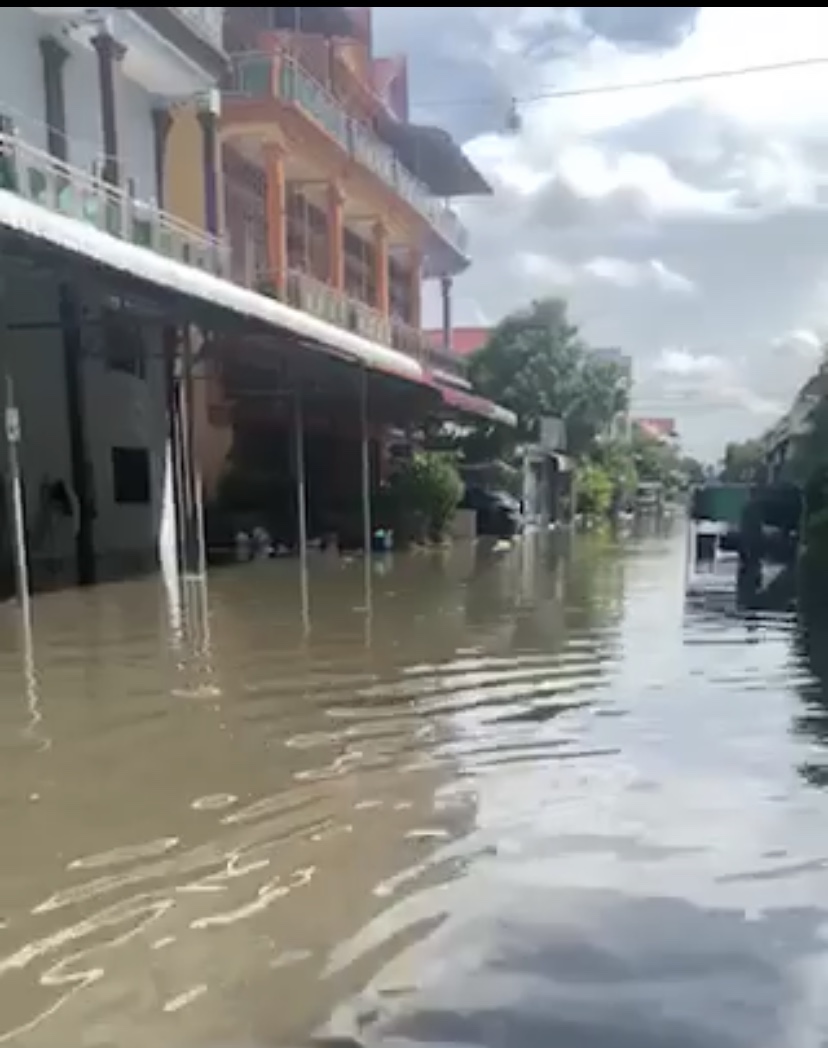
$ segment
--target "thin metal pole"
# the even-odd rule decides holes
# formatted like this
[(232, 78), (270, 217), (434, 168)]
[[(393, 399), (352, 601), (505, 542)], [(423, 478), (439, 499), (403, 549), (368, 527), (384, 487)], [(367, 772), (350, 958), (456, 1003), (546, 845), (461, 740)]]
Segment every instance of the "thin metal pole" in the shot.
[(361, 375), (360, 402), (361, 442), (361, 473), (363, 529), (366, 612), (370, 620), (372, 612), (372, 540), (373, 534), (371, 506), (370, 450), (368, 420), (368, 370), (363, 369)]
[(200, 472), (198, 467), (195, 434), (194, 406), (194, 366), (191, 329), (187, 325), (182, 332), (182, 370), (179, 387), (181, 455), (181, 495), (184, 526), (181, 538), (183, 550), (183, 570), (186, 575), (201, 577), (206, 573), (206, 555), (204, 531), (204, 516)]
[(306, 633), (310, 631), (310, 617), (308, 563), (307, 493), (306, 484), (305, 441), (303, 399), (301, 390), (298, 390), (295, 397), (294, 412), (294, 429), (296, 484), (297, 515), (300, 564), (300, 582), (303, 626)]
[(28, 553), (24, 503), (19, 451), (21, 432), (19, 412), (15, 402), (13, 378), (7, 369), (5, 380), (6, 405), (5, 410), (5, 423), (14, 533), (14, 551), (17, 597), (22, 609), (26, 623), (30, 620), (31, 596), (28, 563)]

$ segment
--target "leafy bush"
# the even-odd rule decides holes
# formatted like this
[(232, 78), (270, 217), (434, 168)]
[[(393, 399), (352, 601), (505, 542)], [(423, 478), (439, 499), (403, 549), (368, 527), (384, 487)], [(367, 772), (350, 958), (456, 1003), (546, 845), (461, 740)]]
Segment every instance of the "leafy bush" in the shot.
[(399, 468), (392, 478), (389, 487), (389, 497), (395, 511), (397, 533), (405, 539), (419, 539), (428, 538), (434, 541), (442, 541), (464, 492), (463, 483), (452, 459), (440, 453), (424, 452), (416, 454)]
[(604, 517), (608, 514), (612, 503), (614, 486), (612, 478), (605, 468), (594, 462), (588, 461), (579, 467), (576, 480), (577, 512), (587, 517), (595, 518)]

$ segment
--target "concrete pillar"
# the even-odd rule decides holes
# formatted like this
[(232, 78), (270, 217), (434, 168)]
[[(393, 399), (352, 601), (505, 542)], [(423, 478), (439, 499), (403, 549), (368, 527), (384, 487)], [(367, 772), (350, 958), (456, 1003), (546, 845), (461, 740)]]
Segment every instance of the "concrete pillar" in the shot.
[(410, 285), (411, 317), (410, 322), (412, 326), (419, 329), (422, 325), (421, 310), (422, 282), (422, 256), (418, 250), (412, 249), (410, 253)]
[(40, 48), (43, 66), (43, 74), (47, 139), (47, 147), (51, 156), (64, 162), (68, 162), (68, 143), (66, 129), (66, 116), (65, 93), (63, 73), (65, 63), (69, 55), (65, 48), (54, 37), (45, 37), (40, 40)]
[(442, 331), (443, 349), (450, 354), (453, 350), (453, 327), (452, 292), (453, 282), (451, 276), (445, 275), (440, 279), (442, 308)]
[(218, 123), (221, 107), (221, 95), (217, 89), (212, 89), (199, 98), (198, 118), (202, 131), (202, 158), (204, 193), (205, 227), (210, 234), (217, 237), (220, 231), (219, 210), (218, 175)]
[(277, 145), (269, 144), (265, 148), (266, 192), (266, 227), (267, 261), (270, 279), (277, 293), (281, 296), (285, 293), (287, 277), (286, 191), (285, 160), (283, 151)]
[(328, 188), (327, 212), (328, 217), (329, 263), (329, 282), (338, 291), (344, 290), (345, 280), (344, 255), (344, 197), (339, 185), (332, 183)]
[(165, 107), (159, 107), (152, 110), (156, 196), (159, 208), (163, 209), (165, 205), (166, 191), (165, 183), (167, 146), (173, 118), (169, 109)]
[(195, 412), (195, 366), (192, 331), (186, 326), (166, 343), (165, 350), (167, 362), (169, 424), (172, 450), (173, 490), (175, 506), (179, 569), (183, 577), (198, 578), (206, 573), (206, 556), (200, 471), (198, 467), (194, 420)]
[(380, 221), (375, 224), (373, 232), (375, 271), (376, 301), (375, 306), (378, 312), (387, 317), (390, 312), (389, 273), (389, 242), (388, 231), (384, 223)]
[(116, 70), (125, 53), (125, 48), (114, 38), (109, 21), (105, 19), (99, 31), (92, 39), (92, 44), (97, 54), (101, 121), (104, 161), (102, 176), (104, 181), (113, 186), (120, 185), (120, 174), (117, 119)]
[(373, 522), (372, 517), (371, 494), (372, 484), (370, 462), (370, 441), (368, 387), (368, 371), (364, 367), (361, 372), (360, 399), (361, 476), (362, 511), (364, 555), (366, 623), (370, 625), (373, 611), (372, 586)]
[(294, 407), (294, 449), (296, 480), (297, 522), (300, 563), (300, 591), (303, 627), (306, 634), (310, 632), (310, 616), (308, 554), (307, 491), (305, 453), (305, 437), (303, 395), (301, 389), (296, 392)]

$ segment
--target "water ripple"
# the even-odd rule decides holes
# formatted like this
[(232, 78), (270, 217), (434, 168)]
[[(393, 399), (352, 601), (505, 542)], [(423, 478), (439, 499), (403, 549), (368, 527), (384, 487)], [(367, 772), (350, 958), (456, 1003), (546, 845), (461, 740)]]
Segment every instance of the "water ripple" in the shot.
[(314, 562), (311, 573), (313, 620), (307, 635), (296, 611), (296, 567), (286, 561), (216, 574), (206, 601), (209, 641), (172, 648), (162, 598), (152, 580), (45, 598), (37, 606), (38, 729), (50, 748), (20, 744), (31, 715), (18, 653), (8, 641), (0, 650), (3, 846), (0, 862), (0, 1043), (30, 1048), (56, 1043), (174, 1044), (179, 1048), (243, 1044), (303, 1044), (323, 1028), (330, 1044), (511, 1046), (533, 1048), (568, 1043), (617, 1048), (812, 1048), (828, 1039), (825, 861), (817, 847), (828, 813), (828, 632), (792, 614), (742, 614), (726, 585), (684, 596), (683, 537), (633, 537), (625, 548), (602, 536), (552, 536), (492, 558), (484, 549), (393, 559), (366, 601), (362, 563)]

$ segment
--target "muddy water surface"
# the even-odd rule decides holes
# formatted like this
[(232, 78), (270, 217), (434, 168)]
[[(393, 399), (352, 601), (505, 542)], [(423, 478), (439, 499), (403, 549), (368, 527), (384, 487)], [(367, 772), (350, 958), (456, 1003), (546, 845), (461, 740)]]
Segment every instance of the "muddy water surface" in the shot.
[(738, 616), (727, 594), (712, 592), (685, 603), (682, 537), (530, 544), (504, 555), (469, 550), (376, 563), (368, 599), (362, 564), (323, 559), (311, 572), (311, 634), (302, 632), (295, 564), (276, 563), (216, 573), (206, 596), (194, 590), (178, 624), (156, 580), (40, 598), (29, 644), (9, 607), (0, 614), (0, 1045), (189, 1048), (305, 1045), (323, 1029), (368, 1045), (511, 1046), (817, 1048), (828, 1035), (825, 909), (828, 904), (828, 768), (823, 747), (828, 740), (828, 633), (784, 615)]

